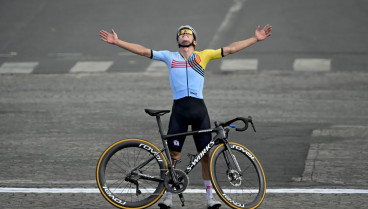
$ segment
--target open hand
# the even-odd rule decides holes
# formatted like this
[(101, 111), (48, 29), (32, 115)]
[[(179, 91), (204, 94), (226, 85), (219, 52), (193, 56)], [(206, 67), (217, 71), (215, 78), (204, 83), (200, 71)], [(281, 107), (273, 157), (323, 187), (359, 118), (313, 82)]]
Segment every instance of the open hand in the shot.
[(260, 26), (259, 25), (255, 31), (255, 36), (257, 39), (257, 41), (262, 41), (266, 39), (267, 38), (272, 35), (271, 31), (272, 29), (272, 25), (271, 27), (268, 23), (262, 30), (260, 30)]
[(114, 30), (112, 28), (112, 33), (109, 33), (104, 30), (101, 30), (100, 33), (101, 40), (108, 43), (116, 45), (115, 44), (117, 43), (118, 39), (118, 37)]

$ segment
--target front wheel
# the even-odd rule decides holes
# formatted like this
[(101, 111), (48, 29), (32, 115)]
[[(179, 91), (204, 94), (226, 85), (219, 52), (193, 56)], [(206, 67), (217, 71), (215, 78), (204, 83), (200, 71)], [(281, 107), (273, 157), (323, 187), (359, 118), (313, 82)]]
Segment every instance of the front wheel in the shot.
[[(224, 144), (219, 145), (212, 153), (210, 161), (210, 172), (212, 184), (218, 195), (226, 204), (233, 208), (239, 209), (252, 208), (256, 208), (261, 204), (264, 199), (266, 191), (266, 182), (263, 170), (258, 160), (253, 153), (241, 144), (230, 142), (229, 146), (237, 162), (232, 161), (234, 160), (227, 148)], [(241, 170), (237, 169), (236, 162), (238, 163)]]
[(100, 191), (107, 201), (116, 207), (124, 209), (129, 208), (145, 208), (150, 206), (160, 199), (165, 190), (164, 181), (165, 174), (167, 170), (167, 164), (166, 159), (164, 156), (156, 146), (147, 141), (139, 139), (125, 139), (120, 141), (119, 141), (107, 148), (100, 158), (97, 165), (96, 176), (97, 184)]

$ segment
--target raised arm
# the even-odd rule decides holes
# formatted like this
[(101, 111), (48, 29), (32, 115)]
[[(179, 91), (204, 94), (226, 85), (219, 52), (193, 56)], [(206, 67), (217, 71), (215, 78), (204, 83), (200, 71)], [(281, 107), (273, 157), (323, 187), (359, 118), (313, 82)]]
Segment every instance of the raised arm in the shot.
[(151, 56), (151, 49), (146, 48), (141, 45), (132, 43), (130, 43), (120, 40), (114, 30), (112, 28), (112, 33), (109, 33), (104, 30), (101, 30), (100, 33), (101, 40), (107, 43), (118, 46), (133, 53), (150, 58)]
[(252, 37), (242, 41), (235, 42), (225, 47), (223, 47), (223, 55), (226, 56), (230, 54), (232, 54), (242, 50), (256, 43), (257, 42), (262, 41), (271, 36), (271, 34), (272, 26), (271, 26), (267, 24), (261, 31), (259, 25), (255, 31), (255, 35)]

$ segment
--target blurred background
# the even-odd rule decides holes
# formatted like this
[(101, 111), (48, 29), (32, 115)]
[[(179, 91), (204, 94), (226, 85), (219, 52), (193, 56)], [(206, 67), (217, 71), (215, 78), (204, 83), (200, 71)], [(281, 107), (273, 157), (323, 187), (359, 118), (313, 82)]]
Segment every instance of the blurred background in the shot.
[(122, 40), (135, 43), (157, 50), (176, 50), (175, 32), (179, 26), (188, 24), (193, 26), (199, 33), (198, 50), (209, 48), (219, 48), (229, 44), (252, 36), (257, 26), (269, 24), (273, 25), (273, 35), (272, 39), (242, 52), (234, 56), (258, 59), (259, 69), (276, 70), (283, 70), (292, 69), (294, 60), (300, 58), (318, 58), (331, 60), (331, 69), (340, 71), (365, 70), (367, 66), (367, 41), (365, 37), (367, 21), (367, 3), (362, 0), (343, 1), (325, 0), (298, 1), (284, 0), (272, 1), (268, 0), (200, 1), (189, 0), (184, 2), (166, 1), (154, 1), (144, 0), (131, 2), (122, 0), (103, 2), (98, 0), (56, 1), (39, 0), (15, 1), (2, 0), (0, 9), (1, 15), (1, 34), (0, 63), (20, 61), (25, 62), (39, 62), (33, 71), (37, 73), (62, 73), (67, 72), (72, 68), (76, 61), (114, 61), (114, 64), (107, 70), (123, 72), (144, 70), (149, 61), (130, 56), (117, 47), (109, 47), (104, 43), (99, 41), (99, 31), (103, 29), (109, 31), (113, 28)]

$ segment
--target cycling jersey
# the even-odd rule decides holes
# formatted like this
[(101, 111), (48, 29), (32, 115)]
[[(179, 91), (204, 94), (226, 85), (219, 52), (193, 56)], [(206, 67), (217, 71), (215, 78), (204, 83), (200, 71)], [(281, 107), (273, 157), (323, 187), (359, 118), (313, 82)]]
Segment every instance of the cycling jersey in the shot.
[(203, 90), (205, 69), (208, 62), (212, 60), (222, 58), (223, 54), (222, 48), (215, 50), (209, 49), (201, 51), (196, 51), (190, 56), (188, 60), (185, 60), (183, 56), (179, 52), (161, 51), (156, 51), (152, 50), (151, 55), (152, 59), (165, 62), (169, 70), (170, 83), (173, 95), (174, 100), (176, 100), (187, 96), (196, 98), (203, 99)]

